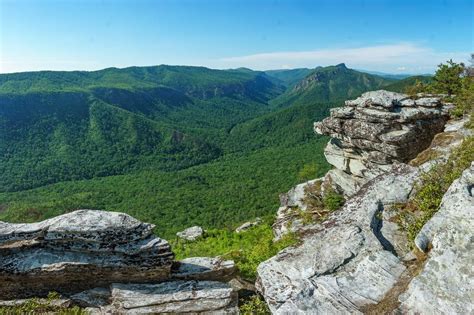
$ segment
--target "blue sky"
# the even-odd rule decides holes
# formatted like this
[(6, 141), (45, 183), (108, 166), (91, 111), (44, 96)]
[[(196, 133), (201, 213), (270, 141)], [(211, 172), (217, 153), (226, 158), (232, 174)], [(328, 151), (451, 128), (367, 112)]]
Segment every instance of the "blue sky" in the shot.
[(345, 0), (320, 1), (278, 0), (65, 0), (0, 0), (0, 73), (37, 70), (94, 70), (104, 68), (162, 64), (199, 65), (215, 68), (227, 68), (246, 67), (260, 70), (269, 69), (324, 66), (344, 62), (351, 68), (398, 73), (431, 73), (439, 63), (450, 58), (464, 62), (473, 49), (473, 0), (429, 0), (423, 1), (409, 0)]

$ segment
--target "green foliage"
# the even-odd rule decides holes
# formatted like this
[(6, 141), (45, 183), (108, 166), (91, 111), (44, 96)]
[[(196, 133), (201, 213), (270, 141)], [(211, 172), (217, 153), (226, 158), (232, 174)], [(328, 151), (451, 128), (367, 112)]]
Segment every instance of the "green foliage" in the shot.
[(267, 315), (271, 314), (271, 313), (265, 301), (258, 295), (253, 295), (239, 307), (240, 313), (240, 314), (245, 315)]
[[(224, 228), (257, 216), (273, 214), (278, 204), (278, 195), (299, 182), (298, 174), (305, 165), (316, 165), (316, 172), (308, 172), (306, 176), (320, 177), (329, 167), (321, 152), (328, 138), (313, 135), (312, 122), (325, 118), (330, 108), (341, 104), (336, 100), (382, 86), (388, 81), (339, 66), (311, 70), (318, 78), (318, 83), (290, 93), (296, 102), (277, 103), (273, 100), (283, 92), (281, 81), (264, 73), (243, 69), (221, 71), (197, 67), (160, 66), (139, 68), (109, 69), (92, 72), (53, 72), (49, 71), (0, 75), (0, 216), (0, 220), (30, 222), (44, 219), (80, 208), (90, 208), (126, 212), (142, 220), (157, 224), (156, 232), (167, 239), (183, 228), (198, 224), (208, 228)], [(300, 76), (303, 72), (287, 74), (287, 78)]]
[(262, 262), (273, 256), (281, 250), (297, 242), (295, 236), (291, 234), (286, 236), (277, 242), (273, 242), (273, 231), (271, 225), (271, 220), (267, 219), (262, 223), (244, 232), (236, 233), (227, 229), (216, 229), (208, 230), (206, 234), (202, 239), (193, 242), (189, 242), (178, 239), (171, 243), (177, 259), (196, 256), (221, 256), (235, 261), (242, 277), (251, 280), (255, 280), (257, 266)]
[(323, 200), (323, 204), (325, 209), (327, 209), (331, 211), (334, 211), (340, 208), (344, 204), (345, 200), (343, 196), (333, 190), (328, 190), (324, 195)]
[(158, 235), (165, 238), (173, 238), (176, 232), (193, 225), (201, 225), (206, 228), (221, 228), (233, 226), (250, 218), (274, 214), (277, 207), (280, 193), (299, 183), (297, 175), (304, 164), (318, 163), (318, 172), (315, 177), (321, 176), (330, 168), (323, 156), (323, 149), (327, 142), (327, 138), (315, 138), (306, 143), (300, 144), (296, 143), (288, 147), (271, 147), (249, 152), (231, 154), (212, 162), (172, 172), (165, 172), (153, 169), (133, 172), (129, 174), (59, 183), (26, 191), (10, 193), (0, 193), (0, 220), (15, 222), (31, 222), (45, 219), (76, 209), (100, 209), (125, 212), (141, 220), (155, 224)]
[(396, 81), (384, 87), (385, 90), (409, 94), (410, 96), (414, 96), (414, 94), (421, 92), (426, 92), (426, 89), (431, 82), (432, 82), (433, 78), (429, 76), (413, 76), (407, 78)]
[(445, 93), (449, 95), (458, 94), (462, 87), (462, 81), (461, 76), (465, 71), (463, 63), (458, 64), (450, 60), (445, 64), (440, 64), (433, 78), (432, 86), (434, 93)]
[(285, 86), (290, 87), (292, 87), (297, 83), (303, 79), (310, 73), (314, 70), (313, 69), (303, 68), (298, 68), (296, 69), (292, 69), (270, 70), (264, 72), (269, 76), (277, 79), (282, 82)]
[(451, 112), (452, 115), (456, 117), (461, 117), (467, 114), (471, 114), (471, 120), (474, 113), (474, 77), (466, 77), (462, 78), (462, 83), (461, 88), (455, 98), (453, 102), (457, 105)]
[(318, 165), (315, 163), (311, 163), (309, 164), (305, 164), (298, 173), (298, 179), (302, 182), (310, 180), (315, 178), (317, 173), (318, 173)]
[(463, 170), (467, 168), (474, 159), (474, 136), (464, 140), (461, 146), (453, 152), (447, 162), (436, 165), (422, 176), (420, 182), (415, 188), (415, 193), (411, 200), (406, 204), (398, 206), (400, 213), (400, 223), (407, 233), (408, 238), (412, 244), (416, 236), (427, 221), (438, 211), (442, 198), (444, 194), (455, 179), (459, 178)]

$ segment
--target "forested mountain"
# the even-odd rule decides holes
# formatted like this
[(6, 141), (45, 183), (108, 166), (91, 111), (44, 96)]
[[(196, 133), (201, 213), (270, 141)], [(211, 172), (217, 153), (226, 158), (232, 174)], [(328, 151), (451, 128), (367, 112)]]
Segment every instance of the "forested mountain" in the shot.
[(304, 68), (298, 68), (296, 69), (291, 69), (271, 70), (265, 71), (266, 74), (271, 77), (278, 79), (288, 87), (292, 86), (300, 81), (313, 71), (312, 69)]
[(317, 102), (336, 102), (355, 97), (366, 91), (381, 88), (396, 80), (386, 79), (381, 77), (360, 72), (347, 68), (344, 63), (334, 66), (316, 68), (300, 81), (292, 87), (286, 90), (286, 92), (272, 101), (275, 106), (282, 107), (293, 105), (313, 103), (317, 100)]
[(194, 224), (215, 227), (233, 225), (250, 217), (273, 213), (280, 193), (302, 180), (298, 174), (306, 165), (314, 165), (314, 177), (329, 168), (321, 152), (327, 139), (313, 135), (312, 123), (327, 116), (330, 107), (341, 105), (343, 100), (354, 97), (363, 92), (387, 86), (395, 81), (348, 69), (343, 64), (324, 68), (285, 70), (262, 72), (247, 69), (215, 70), (199, 67), (163, 66), (119, 69), (113, 68), (90, 72), (56, 72), (46, 71), (0, 75), (0, 219), (19, 220), (37, 220), (78, 208), (95, 208), (123, 211), (156, 224), (162, 235), (169, 236), (178, 229)]

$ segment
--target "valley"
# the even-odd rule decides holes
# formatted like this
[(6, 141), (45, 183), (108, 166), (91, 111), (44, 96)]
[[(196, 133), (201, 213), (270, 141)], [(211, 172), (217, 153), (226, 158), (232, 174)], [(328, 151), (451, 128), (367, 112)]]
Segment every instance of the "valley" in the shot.
[(278, 204), (278, 195), (301, 181), (320, 176), (330, 169), (322, 153), (328, 137), (313, 135), (312, 123), (327, 116), (330, 108), (342, 105), (344, 100), (356, 97), (366, 91), (380, 88), (398, 90), (414, 83), (413, 79), (393, 80), (349, 69), (343, 63), (336, 66), (263, 72), (246, 69), (216, 70), (200, 67), (162, 66), (150, 67), (113, 68), (90, 72), (53, 72), (49, 71), (0, 75), (0, 190), (1, 220), (16, 222), (29, 222), (41, 220), (80, 208), (99, 209), (125, 212), (139, 219), (156, 225), (156, 234), (171, 239), (177, 231), (192, 225), (201, 225), (207, 228), (235, 228), (239, 223), (258, 216), (272, 216)]

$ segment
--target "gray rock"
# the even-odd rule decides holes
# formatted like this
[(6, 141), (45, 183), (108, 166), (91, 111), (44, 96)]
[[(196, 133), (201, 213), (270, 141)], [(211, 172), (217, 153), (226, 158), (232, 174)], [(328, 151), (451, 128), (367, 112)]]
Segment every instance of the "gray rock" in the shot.
[(92, 210), (80, 210), (37, 223), (23, 224), (0, 223), (0, 281), (3, 298), (17, 298), (46, 295), (50, 291), (57, 291), (63, 293), (75, 293), (91, 288), (105, 286), (113, 282), (144, 282), (162, 280), (168, 277), (174, 256), (167, 242), (152, 235), (153, 225), (141, 222), (125, 214), (121, 213)]
[(235, 275), (237, 270), (234, 261), (230, 260), (224, 260), (218, 257), (213, 258), (207, 257), (192, 257), (176, 262), (173, 266), (171, 276), (173, 279), (188, 280), (204, 280), (227, 281), (231, 280)]
[(74, 304), (79, 306), (83, 308), (91, 307), (95, 308), (99, 308), (110, 304), (111, 292), (109, 288), (94, 288), (89, 290), (88, 290), (72, 295), (70, 298)]
[(349, 100), (344, 103), (348, 106), (358, 106), (362, 107), (373, 106), (379, 106), (387, 108), (391, 108), (394, 106), (399, 104), (402, 100), (407, 98), (407, 95), (399, 93), (382, 90), (378, 90), (376, 91), (372, 91), (364, 93), (358, 98), (354, 100)]
[(155, 284), (112, 284), (112, 303), (117, 309), (119, 313), (134, 314), (183, 313), (204, 314), (238, 314), (237, 299), (237, 294), (228, 284), (219, 282), (209, 281), (174, 281)]
[(378, 176), (362, 187), (356, 195), (349, 199), (342, 209), (334, 213), (322, 224), (314, 224), (306, 229), (302, 243), (297, 246), (285, 249), (273, 257), (259, 265), (258, 272), (257, 288), (264, 297), (273, 313), (280, 314), (301, 314), (309, 312), (317, 314), (348, 313), (357, 313), (363, 306), (378, 302), (397, 280), (405, 268), (402, 262), (395, 254), (396, 244), (391, 244), (388, 239), (397, 240), (391, 235), (383, 234), (383, 222), (380, 218), (390, 204), (407, 201), (418, 174), (417, 169), (402, 164), (393, 166), (389, 173)]
[(257, 217), (255, 221), (250, 221), (246, 222), (237, 228), (236, 228), (235, 232), (238, 233), (240, 233), (248, 230), (253, 227), (258, 225), (261, 223), (261, 219)]
[(194, 241), (203, 236), (204, 230), (199, 226), (193, 226), (175, 234), (180, 238), (189, 241)]
[(428, 259), (422, 272), (412, 280), (405, 294), (400, 297), (401, 304), (400, 309), (404, 312), (411, 314), (470, 314), (474, 312), (473, 300), (474, 296), (474, 249), (473, 245), (474, 233), (474, 199), (473, 195), (474, 179), (474, 162), (469, 169), (464, 171), (461, 177), (452, 184), (444, 196), (439, 210), (425, 225), (415, 239), (416, 246), (422, 250), (427, 250), (428, 244), (432, 246)]

